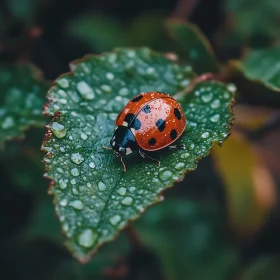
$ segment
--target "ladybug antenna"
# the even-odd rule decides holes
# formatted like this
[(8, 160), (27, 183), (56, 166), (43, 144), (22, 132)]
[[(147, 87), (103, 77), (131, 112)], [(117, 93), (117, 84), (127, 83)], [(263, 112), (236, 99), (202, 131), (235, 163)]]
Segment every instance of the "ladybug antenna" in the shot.
[(102, 147), (103, 149), (112, 150), (112, 148), (111, 147), (103, 146)]
[(126, 167), (124, 162), (123, 161), (122, 157), (120, 155), (120, 159), (123, 165), (123, 171), (126, 172)]

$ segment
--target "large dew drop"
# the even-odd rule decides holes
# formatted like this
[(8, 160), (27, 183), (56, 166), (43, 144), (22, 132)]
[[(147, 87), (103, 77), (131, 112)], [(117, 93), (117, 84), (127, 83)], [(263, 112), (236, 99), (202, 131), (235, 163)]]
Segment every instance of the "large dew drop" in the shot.
[(162, 181), (164, 181), (170, 179), (172, 176), (173, 175), (171, 171), (167, 170), (160, 172), (159, 176)]
[(88, 248), (92, 247), (94, 244), (98, 236), (97, 232), (95, 230), (91, 229), (86, 229), (80, 233), (77, 238), (78, 244), (83, 247)]
[(82, 81), (81, 80), (78, 84), (77, 82), (77, 88), (79, 92), (82, 97), (83, 98), (87, 100), (91, 100), (94, 99), (95, 95), (94, 91), (90, 87), (86, 82)]
[(52, 132), (53, 132), (54, 135), (58, 138), (63, 138), (66, 134), (66, 128), (62, 125), (56, 122), (53, 122), (50, 127)]
[(71, 161), (74, 163), (79, 165), (80, 164), (84, 161), (84, 157), (79, 153), (73, 153), (71, 156)]

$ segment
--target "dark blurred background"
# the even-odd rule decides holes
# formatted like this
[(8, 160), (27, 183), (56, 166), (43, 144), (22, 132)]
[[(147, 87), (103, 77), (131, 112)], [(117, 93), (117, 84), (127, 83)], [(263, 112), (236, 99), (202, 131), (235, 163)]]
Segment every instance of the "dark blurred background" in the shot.
[[(198, 169), (187, 175), (184, 181), (165, 193), (165, 201), (149, 210), (134, 226), (141, 244), (128, 241), (131, 232), (123, 233), (116, 241), (105, 245), (88, 265), (80, 265), (64, 247), (59, 224), (54, 214), (54, 208), (47, 194), (48, 182), (42, 178), (44, 167), (41, 161), (43, 153), (39, 152), (45, 129), (31, 129), (23, 142), (8, 142), (5, 150), (0, 157), (0, 206), (1, 234), (0, 242), (1, 272), (3, 279), (132, 279), (220, 280), (235, 279), (280, 279), (280, 222), (278, 202), (280, 177), (279, 162), (280, 151), (279, 147), (280, 135), (279, 125), (270, 130), (257, 130), (276, 113), (273, 106), (259, 104), (254, 107), (241, 93), (236, 108), (236, 127), (241, 129), (234, 130), (228, 144), (225, 144), (223, 156), (219, 156), (217, 150), (199, 163)], [(173, 52), (178, 48), (171, 41), (164, 27), (164, 20), (171, 17), (190, 21), (198, 26), (210, 41), (221, 62), (238, 58), (249, 48), (262, 46), (267, 47), (279, 41), (280, 11), (274, 8), (277, 1), (223, 0), (143, 0), (139, 1), (99, 0), (0, 0), (0, 62), (7, 63), (30, 61), (40, 68), (46, 78), (51, 81), (62, 73), (69, 71), (69, 62), (90, 53), (98, 53), (122, 46), (148, 46), (158, 51)], [(263, 25), (264, 31), (259, 26), (259, 15), (268, 25)], [(273, 12), (262, 9), (269, 2)]]

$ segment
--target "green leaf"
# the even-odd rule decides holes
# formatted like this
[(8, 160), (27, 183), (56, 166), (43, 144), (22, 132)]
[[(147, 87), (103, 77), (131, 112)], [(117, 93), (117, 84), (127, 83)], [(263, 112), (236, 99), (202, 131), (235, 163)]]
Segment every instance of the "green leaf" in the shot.
[(280, 77), (279, 66), (277, 62), (280, 58), (280, 46), (275, 46), (275, 47), (268, 49), (253, 50), (246, 56), (241, 60), (235, 61), (231, 61), (230, 64), (234, 70), (234, 75), (236, 82), (240, 84), (240, 89), (244, 95), (254, 98), (256, 100), (267, 103), (270, 102), (274, 104), (280, 104)]
[(230, 279), (231, 274), (234, 272), (237, 266), (237, 253), (229, 244), (226, 240), (223, 227), (224, 223), (221, 212), (219, 213), (217, 208), (217, 204), (206, 202), (198, 202), (190, 200), (176, 199), (173, 198), (148, 210), (148, 213), (141, 218), (135, 225), (137, 231), (143, 243), (155, 251), (161, 263), (163, 269), (166, 273), (169, 279), (179, 280), (184, 279), (191, 279), (208, 280), (210, 274), (212, 279), (219, 280)]
[(47, 83), (42, 80), (40, 76), (40, 72), (31, 65), (27, 64), (28, 65), (6, 66), (0, 66), (0, 90), (1, 94), (0, 99), (0, 148), (3, 148), (5, 141), (14, 138), (23, 138), (24, 134), (23, 131), (27, 130), (30, 126), (43, 126), (45, 122), (41, 115), (44, 100), (48, 87)]
[(199, 29), (197, 26), (189, 22), (180, 21), (170, 19), (166, 23), (167, 28), (170, 34), (173, 38), (180, 46), (184, 55), (193, 68), (196, 73), (215, 72), (219, 72), (219, 66), (213, 50), (208, 40), (205, 36)]
[(112, 152), (102, 148), (103, 145), (108, 146), (113, 132), (115, 119), (122, 108), (132, 97), (141, 92), (156, 90), (169, 93), (172, 95), (186, 89), (193, 75), (189, 71), (189, 67), (182, 67), (170, 60), (145, 48), (135, 50), (127, 49), (119, 49), (114, 52), (97, 56), (89, 56), (71, 65), (74, 72), (60, 77), (48, 93), (49, 102), (44, 111), (45, 115), (55, 116), (49, 126), (42, 149), (47, 152), (45, 160), (47, 167), (47, 176), (55, 182), (50, 192), (54, 195), (54, 201), (59, 218), (63, 217), (62, 221), (65, 232), (68, 238), (67, 245), (80, 261), (86, 262), (99, 246), (113, 239), (129, 222), (138, 218), (147, 207), (161, 200), (163, 190), (172, 186), (174, 182), (182, 180), (186, 172), (195, 169), (199, 159), (207, 155), (215, 142), (220, 143), (227, 138), (232, 120), (231, 106), (233, 93), (222, 84), (214, 81), (198, 84), (191, 93), (180, 101), (188, 120), (186, 132), (180, 137), (179, 142), (186, 144), (186, 150), (161, 151), (153, 155), (161, 161), (160, 167), (143, 160), (137, 155), (125, 158), (129, 170), (124, 174), (120, 161), (116, 159)]
[(246, 57), (239, 61), (234, 62), (235, 67), (245, 76), (248, 80), (260, 83), (264, 85), (270, 90), (280, 92), (280, 75), (279, 66), (277, 62), (280, 60), (280, 47), (279, 45), (269, 49), (255, 50), (251, 51)]

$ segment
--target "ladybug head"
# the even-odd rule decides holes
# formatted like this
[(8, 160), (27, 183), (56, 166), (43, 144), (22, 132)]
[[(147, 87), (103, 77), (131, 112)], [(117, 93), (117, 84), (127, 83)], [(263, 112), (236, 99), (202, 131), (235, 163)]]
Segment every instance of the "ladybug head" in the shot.
[(120, 126), (115, 129), (115, 130), (112, 138), (110, 142), (110, 144), (114, 152), (114, 153), (117, 157), (121, 157), (130, 154), (134, 150), (136, 146), (136, 142), (134, 136), (129, 128), (128, 128), (124, 126)]

